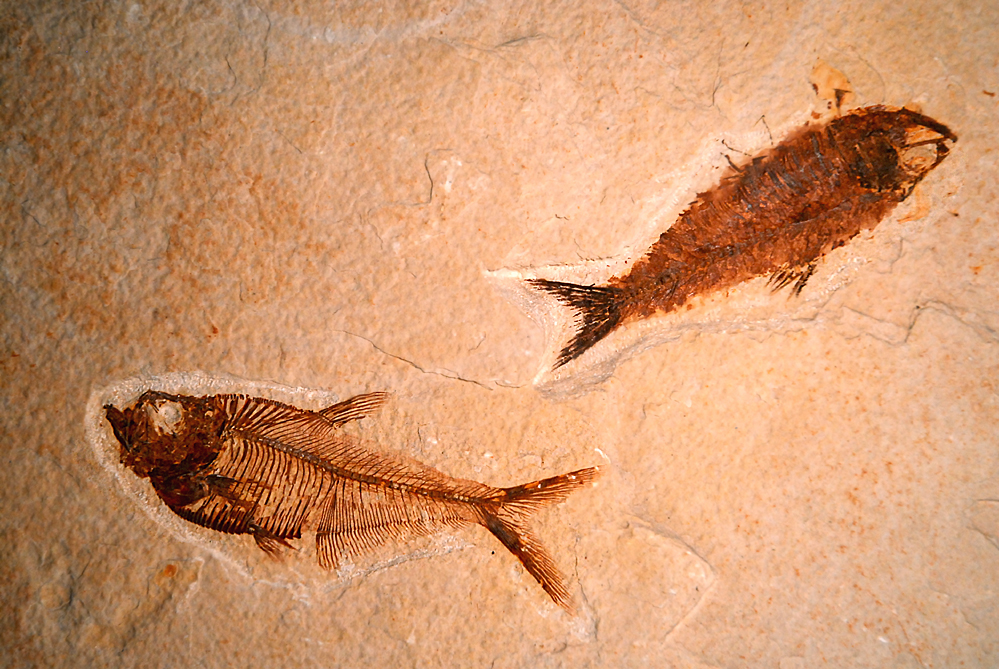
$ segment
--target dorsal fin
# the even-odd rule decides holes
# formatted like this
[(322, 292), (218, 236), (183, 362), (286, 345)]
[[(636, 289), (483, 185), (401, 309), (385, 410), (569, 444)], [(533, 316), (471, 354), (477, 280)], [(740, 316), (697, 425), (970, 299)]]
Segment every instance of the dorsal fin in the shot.
[(385, 404), (390, 397), (390, 393), (382, 392), (373, 392), (355, 396), (346, 400), (339, 402), (317, 412), (328, 420), (335, 427), (339, 427), (351, 421), (360, 419), (371, 415)]

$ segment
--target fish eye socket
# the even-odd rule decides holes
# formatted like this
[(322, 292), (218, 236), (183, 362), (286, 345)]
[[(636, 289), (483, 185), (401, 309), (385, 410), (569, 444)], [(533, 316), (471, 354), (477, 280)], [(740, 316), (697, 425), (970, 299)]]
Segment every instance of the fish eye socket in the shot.
[(163, 399), (157, 399), (148, 403), (145, 409), (150, 426), (156, 431), (164, 435), (176, 434), (183, 423), (184, 414), (182, 405), (176, 401)]

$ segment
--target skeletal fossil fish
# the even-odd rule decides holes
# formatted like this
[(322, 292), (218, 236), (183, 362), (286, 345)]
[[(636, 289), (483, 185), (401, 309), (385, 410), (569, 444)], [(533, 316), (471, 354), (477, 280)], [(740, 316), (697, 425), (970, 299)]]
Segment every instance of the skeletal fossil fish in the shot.
[(957, 136), (943, 124), (911, 110), (875, 106), (859, 109), (825, 124), (800, 127), (779, 144), (726, 176), (717, 187), (701, 194), (627, 273), (610, 279), (606, 285), (588, 286), (537, 278), (526, 282), (552, 295), (575, 312), (577, 331), (558, 356), (555, 368), (572, 361), (625, 322), (675, 310), (695, 296), (716, 292), (759, 276), (769, 275), (776, 290), (793, 282), (793, 294), (798, 295), (813, 272), (819, 258), (832, 249), (840, 247), (863, 230), (873, 228), (903, 200), (925, 176), (944, 160)]
[(120, 461), (142, 479), (148, 477), (157, 494), (171, 510), (186, 520), (223, 533), (251, 535), (262, 550), (275, 556), (304, 530), (315, 530), (318, 560), (325, 569), (337, 568), (347, 556), (361, 555), (385, 543), (478, 522), (506, 545), (557, 604), (572, 612), (572, 599), (553, 560), (526, 526), (532, 514), (598, 478), (598, 468), (589, 468), (506, 489), (452, 477), (402, 456), (373, 452), (339, 429), (345, 424), (369, 415), (387, 401), (387, 393), (363, 394), (314, 412), (266, 399), (237, 395), (195, 397), (147, 391), (123, 411), (106, 404), (104, 410), (120, 446)]

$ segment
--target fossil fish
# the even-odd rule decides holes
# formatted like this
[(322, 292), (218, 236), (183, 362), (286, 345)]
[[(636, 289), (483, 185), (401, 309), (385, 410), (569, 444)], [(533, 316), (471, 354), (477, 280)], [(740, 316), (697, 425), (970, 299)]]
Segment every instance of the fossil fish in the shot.
[(775, 290), (793, 283), (793, 295), (801, 292), (822, 255), (841, 246), (863, 230), (873, 228), (903, 200), (925, 176), (945, 159), (957, 135), (936, 120), (909, 110), (874, 106), (860, 109), (821, 125), (805, 125), (742, 167), (735, 167), (714, 189), (699, 194), (693, 203), (626, 274), (612, 278), (604, 285), (589, 286), (543, 279), (531, 279), (526, 282), (548, 293), (575, 311), (576, 332), (557, 357), (556, 368), (572, 361), (625, 322), (675, 310), (693, 297), (725, 289), (755, 277), (770, 275)]
[(124, 410), (105, 404), (105, 414), (120, 445), (120, 461), (141, 478), (149, 478), (156, 493), (171, 510), (188, 521), (223, 533), (251, 535), (262, 550), (275, 556), (305, 529), (315, 531), (319, 564), (326, 569), (335, 569), (348, 556), (359, 556), (385, 543), (474, 523), (482, 524), (508, 548), (557, 604), (572, 611), (572, 599), (552, 559), (526, 526), (533, 513), (596, 479), (599, 468), (589, 468), (510, 488), (496, 488), (469, 480), (453, 478), (408, 458), (373, 452), (339, 429), (345, 424), (369, 415), (387, 400), (385, 392), (360, 395), (314, 412), (266, 399), (237, 395), (195, 397), (147, 391)]

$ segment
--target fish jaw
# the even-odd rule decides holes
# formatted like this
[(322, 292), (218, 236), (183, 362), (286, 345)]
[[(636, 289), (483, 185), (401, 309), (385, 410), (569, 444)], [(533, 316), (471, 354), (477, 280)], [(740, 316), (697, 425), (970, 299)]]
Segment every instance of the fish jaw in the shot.
[(945, 125), (925, 115), (904, 108), (893, 112), (889, 110), (879, 110), (874, 113), (882, 115), (887, 126), (891, 143), (897, 155), (898, 167), (904, 175), (902, 181), (913, 186), (920, 181), (949, 155), (952, 145), (957, 142), (957, 135)]
[(933, 125), (915, 125), (906, 129), (904, 141), (898, 148), (899, 161), (902, 168), (912, 179), (920, 180), (943, 161), (949, 154), (951, 146), (957, 141), (957, 137), (944, 126), (933, 121)]
[(891, 193), (896, 203), (905, 200), (919, 182), (945, 159), (957, 137), (948, 127), (931, 118), (910, 110), (877, 106), (858, 110), (831, 123), (826, 131), (846, 163), (846, 168), (864, 189), (881, 194)]

